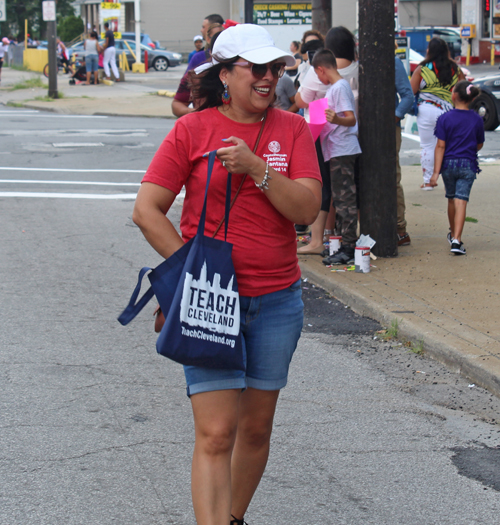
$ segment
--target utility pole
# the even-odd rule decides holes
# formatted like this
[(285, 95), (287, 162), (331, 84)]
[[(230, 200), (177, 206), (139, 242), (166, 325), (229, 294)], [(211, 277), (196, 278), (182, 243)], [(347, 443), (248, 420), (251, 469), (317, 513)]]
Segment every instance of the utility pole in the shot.
[(360, 233), (370, 235), (376, 242), (372, 251), (378, 257), (392, 257), (397, 255), (397, 223), (395, 105), (394, 0), (359, 0), (359, 57), (360, 61), (359, 84), (359, 139), (362, 152), (360, 159)]
[(332, 26), (332, 11), (331, 0), (312, 0), (312, 27), (314, 30), (318, 30), (321, 34), (325, 35)]
[(141, 56), (141, 49), (140, 45), (141, 41), (141, 30), (140, 26), (141, 22), (140, 7), (140, 0), (135, 0), (134, 3), (135, 32), (135, 40), (136, 60), (132, 67), (132, 72), (145, 73), (145, 65), (142, 61)]
[(244, 22), (247, 23), (252, 23), (254, 22), (253, 17), (254, 11), (253, 4), (254, 4), (253, 0), (244, 0)]
[(56, 33), (57, 29), (56, 24), (56, 1), (43, 1), (43, 20), (47, 22), (48, 59), (49, 67), (49, 81), (48, 96), (51, 98), (58, 98), (57, 81), (57, 75), (58, 71), (57, 62), (57, 54)]
[(458, 24), (458, 13), (457, 0), (452, 0), (452, 24), (453, 26), (457, 26)]

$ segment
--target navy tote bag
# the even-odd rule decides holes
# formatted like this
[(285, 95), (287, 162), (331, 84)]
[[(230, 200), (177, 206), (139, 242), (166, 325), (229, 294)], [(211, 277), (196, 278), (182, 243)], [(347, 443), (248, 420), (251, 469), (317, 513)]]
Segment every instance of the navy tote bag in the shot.
[[(146, 266), (140, 271), (138, 282), (127, 307), (117, 320), (125, 326), (138, 314), (151, 298), (155, 295), (165, 316), (165, 322), (156, 343), (158, 353), (184, 365), (191, 365), (209, 368), (246, 370), (240, 330), (240, 314), (239, 297), (235, 272), (232, 260), (232, 244), (226, 243), (231, 191), (231, 174), (228, 175), (225, 210), (225, 241), (204, 236), (208, 190), (215, 159), (216, 151), (211, 151), (209, 157), (204, 202), (196, 236), (152, 271)], [(149, 290), (138, 300), (142, 279), (149, 272), (148, 277), (151, 283)]]

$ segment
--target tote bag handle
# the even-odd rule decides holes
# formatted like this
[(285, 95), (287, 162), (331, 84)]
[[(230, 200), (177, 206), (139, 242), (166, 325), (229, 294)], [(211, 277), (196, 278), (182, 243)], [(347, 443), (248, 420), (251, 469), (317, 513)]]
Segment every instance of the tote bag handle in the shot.
[(133, 293), (127, 306), (123, 312), (118, 318), (118, 320), (122, 325), (126, 325), (132, 321), (139, 313), (154, 295), (152, 287), (147, 290), (139, 301), (136, 303), (141, 287), (142, 278), (152, 269), (148, 267), (143, 267), (139, 273), (138, 281)]
[[(214, 150), (209, 153), (208, 161), (207, 178), (205, 191), (204, 202), (198, 226), (197, 235), (204, 235), (205, 229), (206, 212), (208, 191), (209, 185), (211, 178), (217, 150)], [(224, 240), (227, 241), (227, 237), (229, 214), (231, 206), (231, 188), (232, 174), (228, 172), (226, 191), (224, 220), (225, 226), (225, 235)]]

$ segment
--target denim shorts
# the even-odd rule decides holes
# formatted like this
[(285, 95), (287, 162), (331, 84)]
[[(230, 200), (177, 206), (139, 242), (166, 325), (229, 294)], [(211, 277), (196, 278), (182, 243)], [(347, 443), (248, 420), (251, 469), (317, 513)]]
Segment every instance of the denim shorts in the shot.
[(219, 390), (251, 388), (270, 391), (278, 390), (286, 386), (289, 366), (300, 336), (303, 324), (303, 307), (301, 285), (300, 279), (289, 287), (279, 291), (255, 297), (240, 296), (240, 313), (243, 348), (246, 360), (246, 371), (213, 369), (190, 366), (184, 366), (188, 396), (199, 393)]
[(90, 54), (85, 57), (85, 61), (86, 69), (87, 72), (97, 72), (98, 70), (98, 64), (99, 58), (97, 54)]
[(468, 202), (470, 193), (473, 183), (476, 178), (476, 168), (472, 162), (468, 159), (446, 159), (443, 164), (443, 168), (441, 173), (446, 191), (446, 198), (451, 199), (456, 198)]

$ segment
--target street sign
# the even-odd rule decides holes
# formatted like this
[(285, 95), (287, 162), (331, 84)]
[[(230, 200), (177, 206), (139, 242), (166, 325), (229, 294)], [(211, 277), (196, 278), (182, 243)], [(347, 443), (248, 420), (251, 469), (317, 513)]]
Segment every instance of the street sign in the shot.
[(5, 20), (6, 22), (6, 4), (5, 0), (0, 0), (0, 21), (4, 22)]
[(56, 21), (56, 2), (52, 0), (47, 0), (42, 2), (43, 10), (43, 20), (48, 22), (49, 21)]

